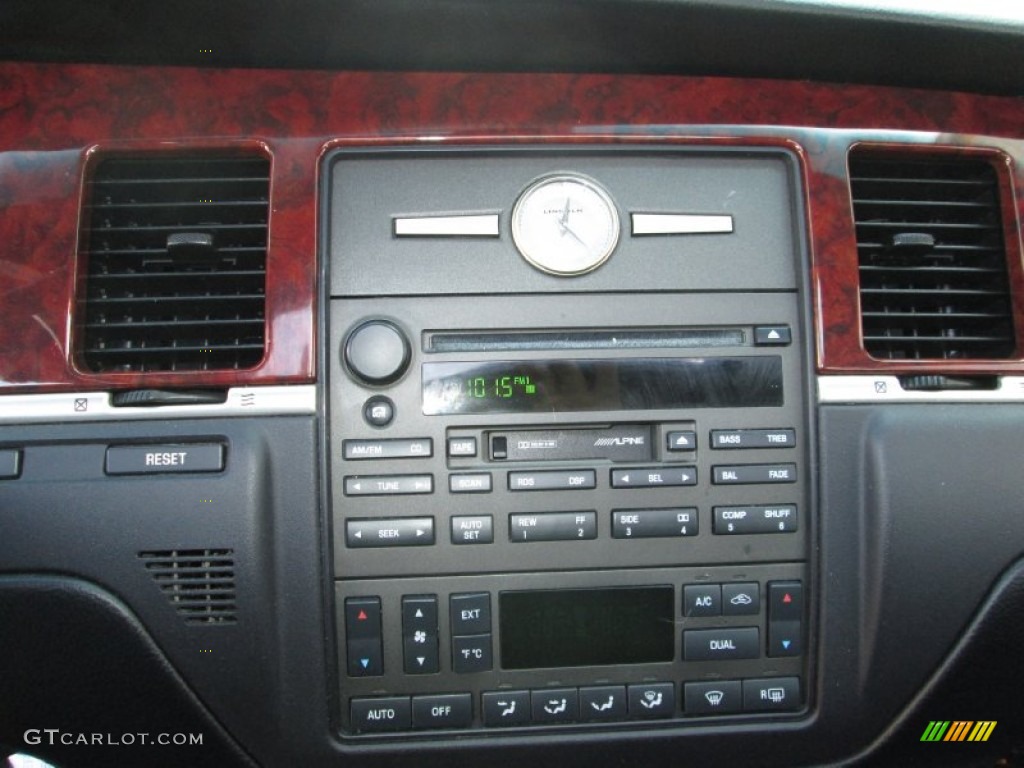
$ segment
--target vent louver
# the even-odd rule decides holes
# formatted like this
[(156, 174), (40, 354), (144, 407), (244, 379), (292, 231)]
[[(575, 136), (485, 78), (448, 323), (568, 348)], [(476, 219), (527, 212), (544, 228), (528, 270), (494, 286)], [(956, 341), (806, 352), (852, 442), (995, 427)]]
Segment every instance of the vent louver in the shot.
[(851, 154), (850, 169), (858, 252), (863, 339), (868, 354), (889, 360), (1006, 358), (1015, 351), (1014, 329), (996, 170), (985, 160), (930, 156), (922, 158), (889, 156), (865, 151)]
[(161, 590), (187, 624), (236, 624), (236, 602), (233, 553), (232, 549), (196, 549), (185, 550), (143, 551), (138, 556)]
[(110, 158), (99, 163), (89, 183), (88, 238), (82, 255), (87, 261), (81, 357), (87, 369), (94, 372), (192, 371), (251, 368), (263, 358), (265, 331), (265, 277), (269, 200), (269, 160), (260, 155), (201, 155)]

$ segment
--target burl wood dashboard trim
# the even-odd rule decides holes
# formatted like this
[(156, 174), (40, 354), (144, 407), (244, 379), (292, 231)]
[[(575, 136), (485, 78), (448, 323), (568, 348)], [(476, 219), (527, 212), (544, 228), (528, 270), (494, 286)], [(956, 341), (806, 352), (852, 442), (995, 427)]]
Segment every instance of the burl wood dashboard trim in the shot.
[[(800, 157), (806, 190), (817, 337), (817, 364), (820, 372), (931, 370), (1003, 373), (1024, 371), (1024, 360), (893, 364), (871, 359), (862, 349), (857, 311), (856, 252), (846, 167), (849, 148), (857, 142), (994, 151), (1005, 157), (1004, 192), (1015, 255), (1011, 268), (1020, 339), (1024, 314), (1019, 221), (1024, 195), (1024, 99), (840, 84), (720, 78), (601, 75), (321, 72), (19, 63), (1, 63), (0, 78), (0, 393), (186, 386), (226, 386), (307, 383), (316, 379), (317, 243), (317, 175), (323, 153), (336, 146), (606, 142), (789, 147)], [(93, 375), (75, 368), (72, 342), (83, 173), (88, 157), (108, 152), (169, 151), (240, 145), (265, 147), (272, 159), (270, 240), (267, 261), (267, 351), (260, 366), (246, 371)]]

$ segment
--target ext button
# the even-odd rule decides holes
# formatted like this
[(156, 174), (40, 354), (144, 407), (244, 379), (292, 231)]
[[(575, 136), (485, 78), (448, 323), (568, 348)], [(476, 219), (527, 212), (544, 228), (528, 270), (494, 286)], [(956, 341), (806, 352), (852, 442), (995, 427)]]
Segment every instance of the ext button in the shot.
[(641, 510), (615, 510), (612, 514), (612, 536), (617, 539), (634, 538), (659, 538), (695, 536), (698, 532), (698, 513), (696, 508), (681, 508), (675, 509)]
[(374, 476), (345, 476), (344, 481), (344, 494), (350, 496), (429, 494), (433, 492), (433, 475), (396, 475)]
[(721, 603), (722, 595), (720, 585), (684, 585), (683, 612), (684, 617), (698, 617), (717, 616), (721, 614)]
[(224, 446), (220, 444), (191, 444), (173, 444), (108, 447), (106, 454), (106, 473), (112, 475), (200, 472), (213, 472), (222, 471), (224, 467)]
[(622, 469), (611, 469), (611, 484), (613, 488), (644, 488), (666, 486), (693, 486), (697, 484), (697, 472), (695, 467), (659, 467), (657, 468)]
[(711, 435), (712, 447), (716, 449), (745, 449), (768, 448), (791, 448), (795, 446), (795, 429), (738, 429), (736, 430), (712, 430)]
[(743, 680), (743, 695), (744, 711), (750, 711), (796, 710), (801, 706), (800, 685), (799, 677), (783, 677), (781, 678), (753, 679)]
[(394, 518), (377, 520), (346, 520), (346, 545), (351, 548), (369, 548), (403, 546), (425, 546), (434, 544), (433, 518)]
[(684, 684), (684, 712), (688, 715), (705, 715), (728, 714), (740, 712), (742, 708), (742, 690), (740, 681), (716, 681), (711, 683), (697, 682)]
[(628, 687), (629, 709), (629, 716), (643, 718), (658, 718), (671, 717), (675, 710), (675, 688), (673, 683), (654, 683), (645, 685), (632, 685)]
[(686, 630), (683, 634), (683, 658), (688, 661), (729, 660), (759, 658), (760, 652), (759, 630), (756, 626), (745, 628), (734, 628), (699, 630)]
[(624, 686), (595, 686), (579, 688), (579, 697), (580, 719), (586, 721), (614, 720), (623, 719), (627, 716), (627, 705), (626, 690)]
[(490, 597), (489, 593), (451, 595), (450, 602), (451, 630), (453, 635), (463, 635), (487, 633), (491, 631), (491, 616)]
[(715, 507), (713, 511), (714, 517), (714, 534), (755, 534), (796, 532), (797, 528), (797, 506), (784, 505), (769, 505), (726, 507)]
[(458, 545), (469, 544), (485, 544), (493, 542), (493, 524), (491, 515), (480, 515), (476, 516), (456, 516), (451, 518), (451, 542)]
[(13, 479), (20, 476), (21, 468), (21, 453), (17, 450), (2, 450), (0, 453), (0, 479)]
[(534, 542), (595, 539), (597, 535), (596, 511), (581, 511), (579, 512), (527, 514), (514, 514), (510, 516), (510, 539), (515, 542)]
[(596, 488), (596, 474), (593, 469), (573, 471), (510, 472), (508, 476), (508, 486), (510, 491), (572, 490), (591, 489)]
[(370, 733), (408, 729), (411, 725), (411, 706), (409, 697), (382, 697), (380, 698), (355, 698), (351, 700), (351, 717), (353, 730), (360, 733)]
[(472, 696), (468, 693), (454, 694), (415, 696), (412, 700), (412, 725), (417, 728), (460, 728), (469, 727), (472, 723)]
[(360, 460), (406, 458), (424, 458), (431, 457), (433, 453), (433, 441), (427, 437), (419, 439), (343, 440), (343, 455), (346, 460)]
[(472, 474), (454, 474), (449, 476), (449, 489), (451, 493), (487, 493), (492, 491), (492, 479), (490, 473), (474, 473)]
[(792, 483), (796, 482), (796, 464), (767, 464), (765, 465), (751, 465), (717, 466), (713, 467), (714, 477), (712, 481), (716, 484), (759, 484)]
[(574, 722), (579, 718), (577, 689), (573, 688), (561, 688), (559, 689), (535, 690), (531, 692), (531, 705), (533, 721), (537, 723), (557, 723)]
[(482, 697), (483, 719), (485, 726), (505, 726), (524, 725), (529, 723), (531, 715), (530, 694), (528, 690), (506, 691), (483, 692)]

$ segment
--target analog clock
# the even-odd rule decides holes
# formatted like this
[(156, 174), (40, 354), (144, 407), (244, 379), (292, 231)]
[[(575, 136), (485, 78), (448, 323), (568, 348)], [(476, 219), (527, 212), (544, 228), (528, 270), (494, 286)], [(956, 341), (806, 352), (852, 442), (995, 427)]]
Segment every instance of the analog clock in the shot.
[(521, 255), (534, 267), (550, 274), (568, 276), (584, 274), (595, 269), (605, 262), (616, 247), (620, 232), (619, 214), (611, 196), (597, 182), (578, 174), (559, 174), (541, 178), (526, 188), (517, 201), (512, 212), (512, 238)]

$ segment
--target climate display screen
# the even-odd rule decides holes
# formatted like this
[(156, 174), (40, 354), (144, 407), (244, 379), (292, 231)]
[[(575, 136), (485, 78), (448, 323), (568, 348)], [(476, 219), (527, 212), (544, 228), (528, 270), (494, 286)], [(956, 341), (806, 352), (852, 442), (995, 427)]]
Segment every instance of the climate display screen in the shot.
[(502, 592), (499, 597), (500, 613), (501, 664), (504, 669), (521, 669), (647, 663), (672, 661), (674, 657), (674, 589), (670, 586), (650, 587)]
[(636, 410), (687, 408), (776, 406), (783, 405), (782, 358), (776, 355), (739, 357), (679, 358), (641, 358), (610, 360), (553, 360), (425, 363), (422, 368), (424, 415)]

